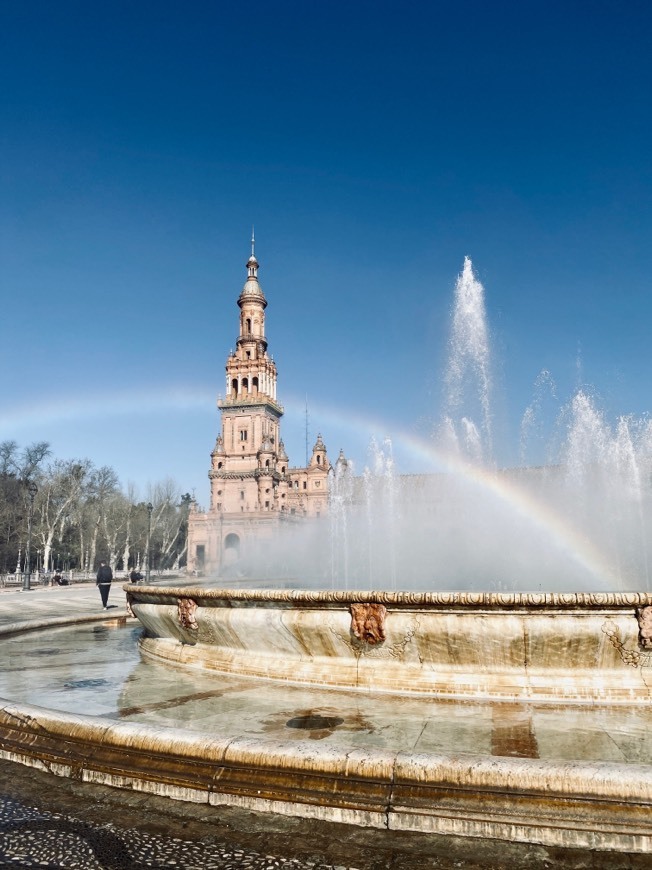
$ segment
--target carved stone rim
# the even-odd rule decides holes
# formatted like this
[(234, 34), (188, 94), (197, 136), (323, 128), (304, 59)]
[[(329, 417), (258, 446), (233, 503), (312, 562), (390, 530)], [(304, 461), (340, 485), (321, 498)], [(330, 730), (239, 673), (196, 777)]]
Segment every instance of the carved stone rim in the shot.
[(264, 603), (290, 604), (296, 606), (323, 605), (348, 605), (352, 603), (371, 603), (400, 608), (413, 607), (434, 607), (472, 609), (593, 609), (606, 607), (625, 608), (638, 608), (652, 605), (652, 592), (579, 592), (575, 593), (557, 592), (477, 592), (473, 591), (439, 592), (322, 590), (280, 589), (235, 589), (197, 586), (169, 587), (147, 586), (126, 584), (123, 588), (136, 601), (175, 601), (180, 597), (193, 599), (198, 602)]

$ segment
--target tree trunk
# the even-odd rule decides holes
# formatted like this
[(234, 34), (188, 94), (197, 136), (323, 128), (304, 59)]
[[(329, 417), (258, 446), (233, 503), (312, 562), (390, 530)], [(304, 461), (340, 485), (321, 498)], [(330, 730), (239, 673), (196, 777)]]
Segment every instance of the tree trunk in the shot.
[(99, 528), (100, 518), (98, 517), (97, 521), (94, 526), (91, 541), (89, 556), (89, 560), (88, 571), (94, 571), (96, 553), (97, 543), (97, 537)]
[(125, 543), (123, 553), (123, 569), (128, 572), (129, 568), (130, 541), (131, 529), (131, 506), (129, 512), (127, 516), (126, 531)]

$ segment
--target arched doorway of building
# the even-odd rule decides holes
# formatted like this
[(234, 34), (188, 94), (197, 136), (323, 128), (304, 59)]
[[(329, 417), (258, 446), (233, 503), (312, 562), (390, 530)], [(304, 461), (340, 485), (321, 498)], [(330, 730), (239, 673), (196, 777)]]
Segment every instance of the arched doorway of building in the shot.
[(225, 567), (231, 565), (238, 561), (240, 557), (240, 550), (241, 542), (239, 536), (234, 533), (230, 533), (225, 536), (224, 543), (223, 559)]

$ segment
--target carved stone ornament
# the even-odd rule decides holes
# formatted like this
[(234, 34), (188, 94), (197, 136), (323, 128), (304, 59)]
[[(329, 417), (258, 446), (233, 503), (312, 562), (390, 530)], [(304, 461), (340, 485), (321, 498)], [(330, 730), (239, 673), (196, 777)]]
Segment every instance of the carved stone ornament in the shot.
[[(611, 620), (606, 620), (601, 629), (606, 635), (614, 648), (620, 656), (624, 664), (637, 668), (649, 668), (652, 664), (652, 653), (627, 648), (623, 642), (620, 635), (620, 631), (616, 623)], [(642, 631), (640, 628), (639, 641), (639, 646), (644, 648), (642, 637)], [(648, 639), (648, 648), (652, 650), (652, 645)], [(637, 615), (640, 624), (640, 617), (637, 609)], [(651, 610), (652, 608), (647, 607), (642, 609)], [(646, 619), (650, 619), (649, 612)], [(652, 627), (648, 622), (648, 629)]]
[(619, 629), (615, 622), (608, 620), (602, 625), (602, 630), (605, 634), (614, 648), (620, 656), (624, 664), (637, 668), (641, 665), (641, 655), (640, 651), (626, 648), (621, 638)]
[(190, 598), (178, 598), (178, 621), (181, 627), (191, 630), (198, 630), (199, 626), (195, 619), (195, 615), (197, 608), (197, 602)]
[(639, 628), (639, 644), (642, 649), (652, 649), (652, 606), (646, 606), (637, 608), (636, 612)]
[(385, 627), (386, 609), (384, 605), (372, 603), (359, 603), (349, 605), (352, 617), (351, 630), (355, 637), (371, 646), (384, 642), (386, 636)]

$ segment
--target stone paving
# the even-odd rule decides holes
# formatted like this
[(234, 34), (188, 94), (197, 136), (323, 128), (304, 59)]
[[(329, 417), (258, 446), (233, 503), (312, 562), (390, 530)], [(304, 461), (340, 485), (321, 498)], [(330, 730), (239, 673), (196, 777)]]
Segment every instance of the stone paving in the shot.
[[(0, 628), (10, 624), (53, 619), (57, 617), (66, 618), (99, 615), (103, 613), (99, 592), (94, 583), (80, 583), (65, 587), (38, 586), (33, 588), (27, 593), (16, 587), (0, 588)], [(122, 581), (113, 582), (109, 600), (109, 615), (124, 615), (126, 611), (126, 602)]]
[(183, 868), (187, 870), (284, 870), (352, 870), (348, 868), (259, 853), (232, 846), (189, 841), (178, 837), (157, 836), (133, 829), (119, 829), (112, 823), (94, 825), (60, 813), (50, 813), (0, 795), (0, 860), (3, 866), (81, 868), (89, 870), (125, 870), (140, 868)]

